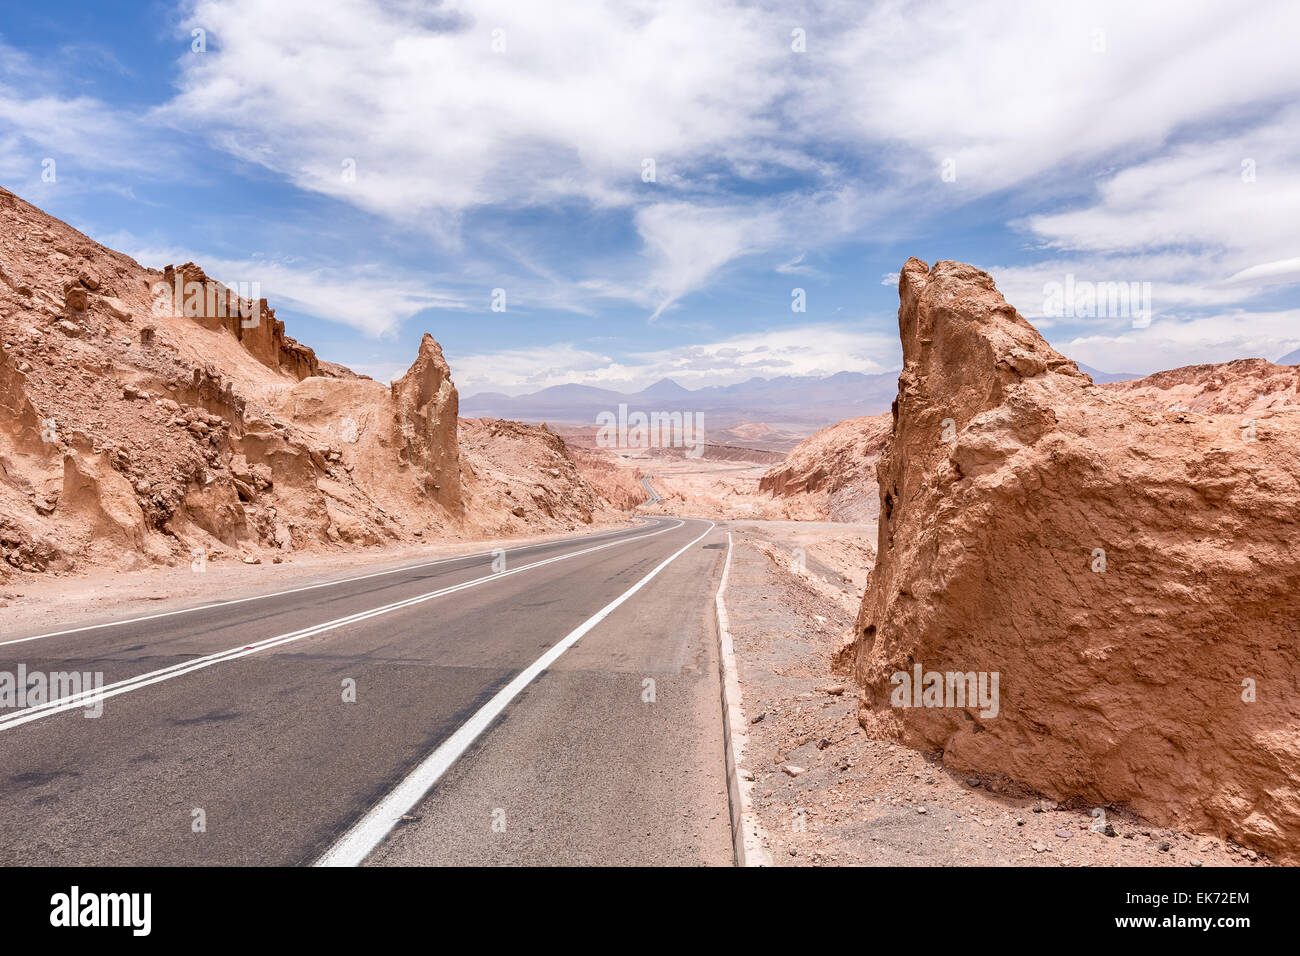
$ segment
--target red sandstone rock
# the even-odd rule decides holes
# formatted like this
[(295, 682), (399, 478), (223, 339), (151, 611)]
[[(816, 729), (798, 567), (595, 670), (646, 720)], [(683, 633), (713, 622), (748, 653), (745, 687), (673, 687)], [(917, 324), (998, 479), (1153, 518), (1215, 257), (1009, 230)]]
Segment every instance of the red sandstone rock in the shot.
[(1209, 414), (1244, 413), (1300, 406), (1300, 366), (1279, 366), (1262, 359), (1238, 359), (1228, 363), (1191, 366), (1156, 373), (1143, 378), (1105, 384), (1102, 388), (1135, 404), (1163, 411), (1192, 411)]
[(400, 461), (418, 469), (422, 476), (420, 484), (428, 494), (455, 515), (459, 515), (461, 504), (459, 459), (457, 442), (458, 396), (440, 346), (427, 332), (422, 339), (417, 359), (403, 376), (392, 383), (391, 392), (395, 410), (395, 423), (399, 436), (398, 455)]
[(160, 302), (170, 306), (171, 314), (191, 319), (210, 328), (224, 328), (240, 342), (246, 350), (272, 369), (283, 370), (300, 380), (319, 373), (319, 365), (314, 351), (286, 335), (284, 323), (278, 320), (264, 298), (242, 298), (233, 290), (206, 275), (202, 269), (192, 262), (178, 267), (166, 266), (161, 280), (151, 287), (156, 313)]
[[(859, 718), (868, 731), (936, 751), (953, 769), (1007, 773), (1059, 801), (1076, 796), (1096, 805), (1122, 802), (1153, 821), (1219, 833), (1291, 863), (1300, 860), (1300, 657), (1294, 630), (1300, 611), (1300, 411), (1252, 410), (1248, 428), (1239, 414), (1152, 411), (1094, 385), (1005, 302), (988, 275), (965, 264), (910, 260), (901, 272), (899, 321), (904, 357), (891, 441), (878, 466), (881, 506), (878, 553), (849, 654), (862, 687)], [(1000, 674), (997, 714), (982, 716), (979, 706), (895, 707), (898, 676), (919, 665), (923, 672)]]

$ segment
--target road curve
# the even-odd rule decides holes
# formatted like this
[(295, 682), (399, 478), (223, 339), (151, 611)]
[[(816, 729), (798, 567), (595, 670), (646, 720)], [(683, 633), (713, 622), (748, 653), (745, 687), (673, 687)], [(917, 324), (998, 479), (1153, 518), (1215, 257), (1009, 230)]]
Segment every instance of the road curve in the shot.
[[(43, 635), (0, 633), (0, 673), (102, 672), (102, 716), (88, 719), (84, 700), (0, 710), (0, 864), (309, 864), (321, 858), (504, 689), (593, 616), (624, 598), (500, 709), (411, 817), (423, 827), (423, 841), (393, 833), (375, 855), (413, 863), (447, 862), (440, 849), (459, 847), (457, 832), (428, 834), (428, 821), (445, 811), (457, 829), (501, 836), (481, 847), (471, 841), (456, 851), (461, 862), (727, 862), (726, 804), (710, 752), (722, 746), (705, 702), (718, 700), (706, 615), (719, 554), (710, 522), (654, 517), (636, 529), (553, 541), (500, 555), (477, 554), (240, 601)], [(465, 776), (486, 763), (498, 765), (496, 781), (517, 784), (539, 761), (549, 762), (547, 807), (538, 788), (493, 795), (489, 814), (465, 809)], [(566, 815), (586, 801), (593, 822), (610, 809), (645, 838), (594, 831)], [(520, 716), (541, 708), (543, 724)], [(659, 689), (646, 702), (643, 685)]]

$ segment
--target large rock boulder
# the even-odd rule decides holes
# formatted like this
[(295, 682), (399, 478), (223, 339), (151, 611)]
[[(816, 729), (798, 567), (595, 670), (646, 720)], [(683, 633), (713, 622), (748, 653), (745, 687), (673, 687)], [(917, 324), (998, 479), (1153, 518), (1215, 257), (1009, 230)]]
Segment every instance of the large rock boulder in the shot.
[(424, 333), (416, 360), (405, 374), (390, 385), (395, 411), (395, 425), (398, 437), (397, 447), (399, 462), (416, 469), (425, 492), (454, 515), (459, 517), (461, 510), (461, 481), (457, 438), (458, 396), (440, 346), (429, 333)]
[[(1100, 388), (1046, 342), (999, 294), (990, 276), (968, 265), (910, 259), (901, 272), (899, 322), (904, 357), (890, 443), (878, 465), (880, 512), (878, 555), (847, 655), (862, 686), (859, 720), (870, 732), (936, 751), (955, 769), (1005, 773), (1060, 801), (1076, 796), (1096, 805), (1123, 804), (1157, 822), (1218, 833), (1291, 862), (1300, 861), (1300, 648), (1294, 632), (1300, 613), (1300, 411), (1261, 410), (1249, 416), (1147, 410)], [(953, 689), (982, 674), (999, 675), (994, 705), (960, 701)]]

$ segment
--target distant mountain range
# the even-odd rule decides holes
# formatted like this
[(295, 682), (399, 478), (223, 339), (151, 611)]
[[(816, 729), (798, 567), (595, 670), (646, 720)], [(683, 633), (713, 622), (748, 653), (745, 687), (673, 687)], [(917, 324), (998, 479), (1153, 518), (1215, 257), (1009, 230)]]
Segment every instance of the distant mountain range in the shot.
[[(897, 392), (898, 371), (875, 374), (843, 372), (826, 377), (806, 376), (784, 376), (770, 379), (755, 377), (737, 384), (688, 389), (667, 377), (638, 392), (626, 393), (579, 384), (559, 385), (515, 397), (496, 392), (479, 393), (460, 400), (460, 415), (467, 417), (488, 417), (558, 424), (593, 425), (601, 411), (617, 412), (619, 404), (626, 404), (629, 411), (691, 412), (703, 414), (709, 428), (728, 428), (740, 423), (757, 422), (818, 428), (854, 417), (878, 414), (888, 410)], [(1079, 364), (1098, 383), (1138, 378), (1135, 374), (1102, 372)]]
[(593, 424), (601, 411), (617, 412), (619, 404), (626, 404), (630, 410), (703, 413), (709, 427), (727, 427), (738, 423), (761, 421), (819, 427), (853, 417), (875, 414), (888, 409), (897, 391), (897, 372), (874, 374), (843, 372), (828, 377), (786, 376), (769, 379), (756, 377), (734, 385), (687, 389), (667, 377), (636, 393), (626, 393), (578, 384), (554, 386), (534, 393), (516, 396), (487, 392), (467, 397), (461, 400), (460, 414), (467, 417), (493, 417), (567, 424)]
[(1111, 373), (1097, 370), (1080, 362), (1075, 362), (1080, 370), (1091, 376), (1094, 382), (1098, 384), (1130, 380), (1144, 377), (1135, 373)]

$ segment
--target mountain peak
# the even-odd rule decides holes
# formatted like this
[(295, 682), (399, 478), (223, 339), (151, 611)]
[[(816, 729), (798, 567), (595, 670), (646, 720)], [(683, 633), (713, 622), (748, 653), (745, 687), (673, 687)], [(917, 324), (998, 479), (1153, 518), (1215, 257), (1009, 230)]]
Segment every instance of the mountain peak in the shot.
[(640, 396), (659, 397), (667, 397), (685, 395), (691, 392), (670, 378), (664, 377), (636, 394)]

